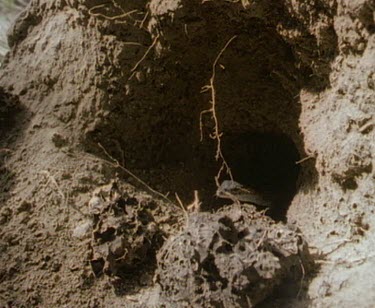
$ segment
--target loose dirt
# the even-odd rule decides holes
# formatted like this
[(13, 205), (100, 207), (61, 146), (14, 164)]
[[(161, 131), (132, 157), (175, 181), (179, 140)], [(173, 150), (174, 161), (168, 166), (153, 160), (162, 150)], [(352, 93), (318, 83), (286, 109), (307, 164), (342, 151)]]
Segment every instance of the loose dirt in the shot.
[[(375, 183), (374, 162), (375, 66), (374, 1), (315, 0), (299, 2), (287, 0), (225, 1), (172, 0), (112, 1), (76, 0), (32, 0), (7, 34), (11, 51), (6, 55), (0, 73), (0, 307), (297, 307), (372, 307), (375, 301), (374, 208)], [(273, 206), (266, 210), (216, 197), (217, 183), (232, 177), (236, 181), (270, 198)]]

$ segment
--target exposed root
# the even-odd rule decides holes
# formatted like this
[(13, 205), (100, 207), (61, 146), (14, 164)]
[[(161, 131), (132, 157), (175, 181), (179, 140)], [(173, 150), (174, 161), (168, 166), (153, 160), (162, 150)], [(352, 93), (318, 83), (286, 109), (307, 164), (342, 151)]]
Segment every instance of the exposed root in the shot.
[(128, 17), (137, 12), (139, 11), (137, 10), (132, 10), (128, 12), (124, 12), (123, 14), (112, 16), (108, 16), (102, 13), (94, 13), (93, 11), (104, 7), (107, 5), (105, 4), (100, 4), (102, 5), (97, 5), (93, 7), (89, 10), (89, 14), (92, 16), (97, 17), (101, 17), (105, 19), (113, 21), (113, 20), (120, 19)]
[(183, 204), (180, 198), (177, 193), (175, 193), (176, 201), (177, 199), (178, 203), (182, 210), (185, 215), (185, 225), (188, 226), (189, 224), (189, 214), (192, 213), (196, 213), (200, 212), (201, 208), (201, 203), (199, 199), (198, 191), (196, 190), (194, 190), (194, 201), (186, 207)]
[(142, 46), (143, 48), (144, 45), (140, 43), (136, 42), (124, 42), (121, 44), (127, 45), (138, 46)]
[(176, 201), (177, 199), (178, 203), (182, 210), (185, 215), (185, 219), (186, 219), (185, 223), (188, 224), (189, 219), (189, 215), (182, 202), (180, 198), (177, 193), (175, 193)]
[(129, 170), (120, 164), (118, 160), (117, 160), (109, 154), (105, 148), (99, 143), (98, 142), (98, 146), (102, 149), (105, 154), (112, 162), (102, 159), (95, 157), (95, 158), (100, 160), (116, 168), (120, 169), (130, 176), (136, 180), (142, 185), (149, 191), (154, 194), (160, 197), (169, 203), (174, 204), (172, 205), (176, 206), (171, 200), (161, 193), (157, 191), (152, 188), (146, 183)]
[[(139, 25), (139, 26), (140, 29), (144, 28), (145, 22), (146, 24), (147, 19), (149, 16), (149, 11), (147, 11), (144, 16), (142, 20)], [(146, 6), (146, 10), (148, 8), (149, 4), (147, 4)]]
[(201, 203), (199, 199), (198, 191), (196, 190), (194, 190), (194, 201), (189, 205), (187, 207), (188, 212), (191, 212), (196, 213), (201, 211)]
[(216, 91), (215, 87), (216, 67), (219, 60), (227, 48), (231, 43), (237, 36), (233, 36), (232, 38), (228, 40), (224, 47), (220, 51), (212, 65), (212, 75), (210, 79), (209, 85), (207, 85), (202, 88), (202, 92), (211, 91), (211, 99), (210, 101), (211, 105), (211, 109), (203, 110), (200, 114), (200, 122), (201, 142), (203, 139), (203, 122), (202, 118), (203, 114), (210, 113), (214, 121), (214, 129), (212, 134), (210, 134), (210, 138), (216, 140), (216, 152), (215, 157), (216, 161), (221, 161), (221, 166), (218, 173), (215, 177), (215, 182), (218, 188), (220, 185), (219, 181), (223, 171), (227, 173), (232, 181), (233, 177), (229, 166), (226, 161), (222, 152), (221, 142), (221, 138), (223, 134), (220, 130), (219, 126), (219, 122), (217, 117), (216, 106)]
[(135, 65), (130, 71), (132, 73), (128, 80), (132, 79), (132, 76), (133, 78), (135, 72), (139, 66), (145, 59), (150, 52), (156, 44), (159, 37), (159, 34), (154, 38), (153, 42), (146, 51), (144, 55), (142, 57)]
[(303, 287), (303, 283), (306, 275), (306, 271), (303, 263), (300, 257), (299, 261), (301, 269), (302, 274), (301, 276), (299, 289), (297, 294), (297, 298), (299, 298), (300, 295)]
[(315, 263), (322, 264), (331, 264), (336, 266), (339, 265), (344, 265), (350, 268), (355, 265), (360, 265), (367, 261), (367, 260), (375, 258), (375, 254), (371, 254), (373, 255), (370, 255), (362, 257), (355, 259), (350, 260), (339, 258), (341, 259), (333, 260), (316, 260)]
[(313, 158), (315, 157), (311, 155), (310, 155), (308, 156), (307, 156), (295, 162), (296, 165), (300, 164)]

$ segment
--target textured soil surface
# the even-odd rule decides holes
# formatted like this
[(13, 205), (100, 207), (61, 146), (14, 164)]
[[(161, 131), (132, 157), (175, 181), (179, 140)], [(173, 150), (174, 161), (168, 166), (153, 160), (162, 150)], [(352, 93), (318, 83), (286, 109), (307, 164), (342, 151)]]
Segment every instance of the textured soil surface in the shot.
[[(32, 0), (8, 32), (9, 51), (0, 69), (0, 307), (372, 307), (375, 300), (375, 215), (375, 129), (375, 0), (314, 0), (304, 1), (232, 0)], [(226, 199), (216, 197), (217, 185), (231, 178), (261, 195), (272, 204), (267, 209), (245, 204), (231, 195)]]

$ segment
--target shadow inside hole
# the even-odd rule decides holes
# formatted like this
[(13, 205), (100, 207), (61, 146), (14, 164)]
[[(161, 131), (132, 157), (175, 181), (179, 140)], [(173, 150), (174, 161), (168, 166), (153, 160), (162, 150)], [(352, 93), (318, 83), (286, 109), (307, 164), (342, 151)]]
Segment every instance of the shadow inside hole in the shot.
[(288, 208), (296, 192), (298, 179), (300, 168), (296, 163), (299, 159), (299, 154), (295, 145), (291, 139), (285, 135), (272, 133), (248, 133), (244, 134), (223, 136), (223, 153), (231, 169), (235, 181), (239, 182), (246, 187), (249, 187), (260, 193), (266, 199), (270, 201), (272, 206), (267, 212), (268, 215), (277, 220), (284, 220)]
[(28, 120), (31, 116), (30, 111), (20, 104), (18, 97), (7, 92), (0, 86), (0, 202), (5, 204), (6, 200), (12, 196), (13, 192), (12, 193), (13, 188), (16, 184), (15, 178), (16, 174), (12, 169), (8, 163), (9, 159), (14, 153), (13, 148), (22, 143), (22, 142), (26, 136), (26, 129), (29, 124)]

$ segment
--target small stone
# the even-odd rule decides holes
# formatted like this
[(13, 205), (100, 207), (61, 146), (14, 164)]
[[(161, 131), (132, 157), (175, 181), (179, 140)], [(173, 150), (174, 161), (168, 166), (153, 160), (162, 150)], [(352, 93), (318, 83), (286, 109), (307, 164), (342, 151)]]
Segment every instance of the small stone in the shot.
[(80, 239), (86, 237), (89, 233), (90, 230), (92, 226), (92, 221), (90, 220), (86, 220), (86, 221), (77, 226), (76, 227), (73, 231), (73, 237), (80, 238)]
[(98, 196), (93, 196), (90, 200), (88, 206), (89, 204), (89, 210), (90, 214), (99, 214), (102, 207), (104, 203), (102, 199)]

